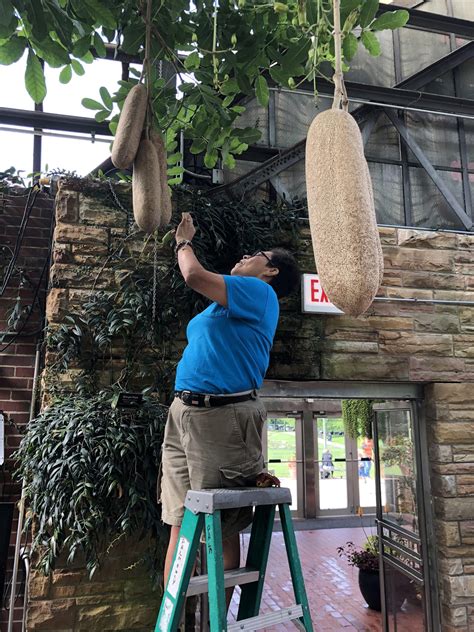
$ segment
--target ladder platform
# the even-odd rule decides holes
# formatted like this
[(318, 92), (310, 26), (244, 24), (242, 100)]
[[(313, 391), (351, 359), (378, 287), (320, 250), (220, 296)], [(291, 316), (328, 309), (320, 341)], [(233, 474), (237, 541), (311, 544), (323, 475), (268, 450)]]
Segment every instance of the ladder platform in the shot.
[(303, 615), (303, 610), (302, 605), (293, 604), (294, 605), (263, 615), (253, 617), (230, 624), (227, 627), (228, 632), (251, 632), (267, 628), (270, 626), (276, 625), (297, 619), (300, 619)]
[(292, 504), (290, 488), (270, 488), (248, 487), (246, 488), (222, 489), (213, 489), (194, 491), (191, 490), (187, 492), (184, 506), (195, 514), (202, 513), (211, 514), (218, 510), (265, 505), (269, 505)]
[[(224, 572), (224, 587), (227, 588), (238, 585), (242, 585), (258, 581), (260, 574), (257, 568), (243, 567)], [(204, 574), (191, 578), (187, 592), (187, 597), (194, 595), (203, 594), (208, 592), (208, 574)]]

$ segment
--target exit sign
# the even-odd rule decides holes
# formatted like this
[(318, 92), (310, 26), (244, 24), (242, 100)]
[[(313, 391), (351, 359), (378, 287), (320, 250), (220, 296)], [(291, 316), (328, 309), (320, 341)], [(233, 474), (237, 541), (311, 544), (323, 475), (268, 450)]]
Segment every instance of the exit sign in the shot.
[(302, 311), (305, 312), (317, 313), (336, 314), (342, 314), (344, 313), (330, 301), (320, 282), (319, 275), (315, 274), (302, 274)]

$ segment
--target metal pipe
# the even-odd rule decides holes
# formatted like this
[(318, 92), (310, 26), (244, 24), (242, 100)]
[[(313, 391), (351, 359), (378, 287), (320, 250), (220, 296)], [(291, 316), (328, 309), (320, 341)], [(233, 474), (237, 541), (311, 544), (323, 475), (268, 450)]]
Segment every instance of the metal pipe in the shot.
[(45, 136), (57, 138), (78, 140), (82, 140), (87, 141), (93, 143), (97, 142), (110, 144), (111, 140), (110, 138), (99, 138), (94, 135), (86, 136), (82, 136), (74, 134), (63, 134), (51, 132), (45, 132), (44, 130), (32, 129), (20, 129), (13, 127), (0, 126), (0, 131), (33, 135), (36, 136)]
[(373, 301), (386, 302), (398, 302), (419, 303), (436, 304), (453, 305), (474, 306), (474, 301), (464, 301), (437, 299), (430, 299), (410, 298), (388, 297), (375, 297)]
[[(398, 110), (419, 112), (423, 113), (474, 120), (474, 115), (452, 113), (448, 112), (415, 107), (392, 104), (388, 104), (359, 98), (349, 97), (349, 103), (355, 103), (366, 104), (374, 107), (391, 108)], [(297, 94), (307, 96), (313, 96), (311, 92), (295, 88), (296, 89), (291, 89), (269, 86), (269, 90), (272, 91), (291, 94)], [(333, 96), (321, 93), (318, 93), (318, 98), (333, 100)]]

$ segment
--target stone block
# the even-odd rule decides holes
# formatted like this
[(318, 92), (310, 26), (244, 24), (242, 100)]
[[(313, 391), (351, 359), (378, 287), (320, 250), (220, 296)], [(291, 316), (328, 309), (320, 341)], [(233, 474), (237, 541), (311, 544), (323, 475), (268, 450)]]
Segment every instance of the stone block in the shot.
[(46, 304), (46, 316), (49, 323), (58, 322), (62, 321), (64, 315), (68, 312), (69, 298), (69, 289), (51, 288), (48, 293)]
[(452, 445), (453, 455), (453, 461), (456, 463), (460, 463), (471, 464), (472, 469), (474, 473), (474, 444), (468, 444), (464, 445)]
[(78, 221), (79, 217), (79, 194), (75, 191), (64, 190), (60, 188), (56, 197), (56, 221), (59, 222), (73, 223)]
[(466, 288), (466, 284), (464, 276), (456, 274), (444, 273), (417, 272), (409, 271), (403, 271), (401, 275), (403, 287), (452, 290), (463, 290)]
[(352, 354), (332, 353), (323, 355), (321, 359), (322, 371), (322, 379), (347, 380), (406, 380), (408, 377), (408, 364), (406, 359), (387, 356), (385, 355), (372, 355), (356, 356)]
[(379, 346), (377, 342), (365, 341), (335, 340), (329, 340), (327, 339), (322, 342), (321, 347), (322, 352), (334, 352), (359, 353), (369, 353), (376, 354), (379, 350)]
[(447, 334), (432, 334), (420, 332), (396, 332), (394, 331), (388, 332), (383, 331), (379, 333), (380, 352), (391, 355), (428, 356), (450, 356), (453, 352), (453, 340), (451, 335)]
[[(465, 606), (453, 607), (450, 605), (444, 605), (442, 608), (442, 619), (444, 624), (452, 625), (459, 630), (459, 626), (467, 626), (467, 610)], [(445, 629), (443, 625), (443, 630)]]
[[(429, 300), (433, 299), (433, 290), (429, 289), (421, 289), (406, 287), (388, 287), (383, 289), (386, 297), (395, 298)], [(406, 311), (406, 305), (399, 305), (394, 302), (392, 303), (388, 302), (391, 308), (391, 313), (393, 313), (395, 308), (401, 313), (402, 311)], [(411, 310), (417, 312), (422, 311), (423, 307), (419, 304), (415, 304), (417, 309)], [(434, 311), (432, 306), (428, 304), (426, 311)]]
[[(436, 514), (446, 521), (455, 521), (470, 520), (474, 515), (474, 497), (448, 498), (435, 498)], [(474, 546), (471, 550), (474, 555)]]
[(460, 249), (465, 249), (473, 251), (474, 247), (474, 235), (461, 234), (457, 234), (459, 235), (456, 235), (457, 239), (457, 244)]
[(387, 270), (391, 268), (405, 270), (409, 270), (435, 272), (452, 272), (454, 269), (454, 256), (452, 251), (446, 250), (442, 250), (402, 248), (390, 246), (384, 247), (384, 256), (385, 266)]
[(110, 289), (115, 287), (115, 277), (114, 272), (108, 269), (102, 269), (98, 267), (84, 266), (80, 266), (72, 264), (63, 264), (55, 263), (51, 266), (50, 273), (50, 278), (52, 287), (59, 288), (67, 288), (71, 287), (80, 288), (92, 288), (94, 284), (96, 289)]
[(74, 599), (57, 599), (45, 601), (30, 601), (28, 606), (27, 617), (27, 628), (29, 632), (42, 630), (57, 630), (74, 627), (76, 615), (76, 604)]
[(366, 321), (370, 327), (377, 331), (388, 331), (392, 330), (407, 331), (412, 331), (414, 327), (414, 319), (407, 317), (373, 316), (369, 316)]
[(57, 224), (54, 233), (54, 241), (59, 243), (84, 244), (94, 245), (98, 248), (102, 247), (103, 254), (107, 254), (108, 250), (108, 231), (103, 227), (84, 226), (73, 224), (67, 224), (62, 222)]
[[(454, 355), (458, 357), (474, 358), (474, 335), (453, 335), (454, 347)], [(474, 391), (474, 384), (473, 389)]]
[(472, 302), (474, 305), (474, 291), (448, 290), (442, 290), (434, 289), (433, 294), (433, 298), (441, 300), (447, 300), (459, 302)]
[(443, 559), (439, 560), (438, 565), (439, 570), (442, 575), (452, 575), (450, 576), (462, 575), (464, 572), (463, 560), (460, 558), (456, 559)]
[(459, 311), (459, 315), (461, 327), (461, 330), (474, 333), (474, 306), (460, 306)]
[(432, 477), (432, 488), (433, 494), (439, 496), (448, 497), (452, 497), (457, 496), (458, 490), (456, 484), (456, 476), (452, 475), (439, 475)]
[(79, 196), (79, 219), (86, 224), (91, 224), (110, 227), (126, 228), (128, 219), (126, 213), (122, 210), (118, 208), (114, 208), (104, 205), (103, 201), (80, 193)]
[(457, 404), (461, 404), (467, 408), (470, 408), (474, 403), (474, 385), (471, 383), (436, 383), (427, 387), (427, 396), (438, 402), (444, 402), (450, 405)]
[[(459, 495), (474, 495), (474, 474), (470, 475), (469, 474), (465, 474), (457, 477), (457, 487)], [(474, 538), (474, 529), (470, 536)]]
[(448, 547), (455, 547), (460, 545), (461, 541), (458, 522), (444, 522), (436, 521), (436, 528), (438, 543), (444, 545)]
[(450, 445), (440, 445), (432, 443), (429, 448), (430, 461), (440, 463), (450, 463), (453, 461), (452, 446)]
[(465, 575), (463, 576), (448, 577), (444, 580), (449, 586), (449, 595), (451, 603), (454, 605), (465, 603), (469, 600), (474, 599), (474, 575)]
[(456, 234), (453, 234), (444, 232), (424, 231), (413, 229), (398, 229), (397, 240), (398, 245), (404, 247), (411, 247), (421, 249), (456, 249), (458, 245)]
[(458, 333), (460, 330), (460, 322), (458, 314), (441, 314), (437, 313), (431, 314), (420, 314), (414, 317), (415, 330), (425, 332), (438, 332), (442, 334), (453, 333)]
[(382, 245), (395, 245), (397, 242), (397, 229), (389, 227), (378, 227), (379, 236), (381, 241)]
[(36, 600), (41, 600), (47, 598), (49, 595), (51, 584), (51, 577), (45, 576), (41, 573), (33, 570), (30, 575), (29, 586), (29, 591), (31, 596)]
[(466, 421), (468, 422), (459, 422), (439, 423), (432, 427), (432, 436), (435, 441), (439, 443), (447, 443), (451, 444), (455, 442), (459, 444), (465, 442), (470, 444), (472, 441), (472, 422)]
[(420, 382), (449, 382), (447, 381), (457, 382), (462, 381), (465, 377), (466, 371), (465, 362), (462, 358), (418, 357), (411, 357), (409, 360), (409, 372), (410, 380)]

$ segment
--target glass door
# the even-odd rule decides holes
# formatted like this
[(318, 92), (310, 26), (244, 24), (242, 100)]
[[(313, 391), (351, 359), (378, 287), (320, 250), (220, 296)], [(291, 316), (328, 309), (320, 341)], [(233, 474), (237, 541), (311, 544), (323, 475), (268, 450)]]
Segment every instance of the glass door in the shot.
[(427, 544), (425, 494), (425, 478), (421, 473), (422, 447), (419, 427), (415, 418), (415, 404), (410, 402), (394, 402), (374, 405), (376, 416), (374, 438), (374, 453), (376, 468), (377, 524), (380, 552), (380, 571), (384, 632), (420, 632), (435, 629), (432, 625), (434, 615), (432, 611), (433, 589), (429, 582), (429, 564)]
[(290, 415), (286, 413), (280, 413), (268, 412), (266, 431), (264, 435), (264, 452), (266, 459), (268, 471), (279, 478), (282, 486), (291, 489), (292, 499), (291, 511), (298, 516), (303, 515), (302, 489), (303, 469), (301, 427), (301, 417), (297, 415)]
[(317, 479), (316, 490), (317, 501), (316, 506), (317, 516), (333, 516), (375, 514), (376, 503), (373, 440), (366, 437), (360, 437), (356, 440), (346, 435), (342, 418), (332, 418), (314, 417), (313, 432), (315, 447), (315, 471)]

